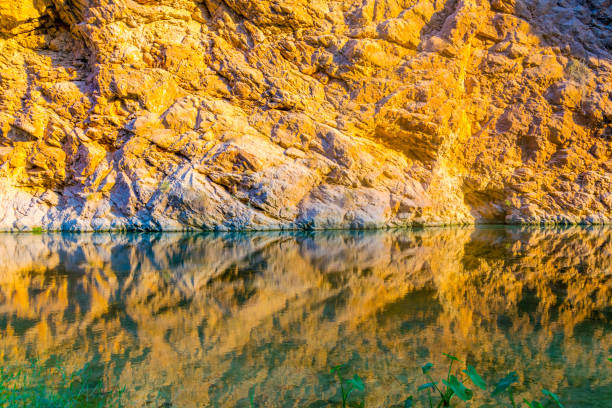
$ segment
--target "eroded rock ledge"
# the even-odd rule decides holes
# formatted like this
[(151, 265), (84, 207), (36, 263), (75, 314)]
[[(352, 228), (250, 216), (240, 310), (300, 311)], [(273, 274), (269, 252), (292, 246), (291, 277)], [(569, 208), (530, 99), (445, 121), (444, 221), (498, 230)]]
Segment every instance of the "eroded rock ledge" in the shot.
[(256, 0), (7, 0), (0, 8), (0, 229), (104, 230), (113, 229), (168, 229), (362, 228), (424, 224), (491, 222), (526, 223), (609, 223), (612, 219), (612, 5), (610, 0)]

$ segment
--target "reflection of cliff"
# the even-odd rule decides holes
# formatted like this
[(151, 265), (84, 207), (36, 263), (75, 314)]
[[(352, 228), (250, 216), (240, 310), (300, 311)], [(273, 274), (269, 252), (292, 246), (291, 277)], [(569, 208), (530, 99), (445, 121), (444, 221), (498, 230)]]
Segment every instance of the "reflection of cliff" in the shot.
[(563, 326), (570, 334), (574, 327), (593, 315), (602, 318), (606, 308), (611, 306), (612, 290), (611, 284), (612, 262), (612, 243), (609, 229), (586, 232), (580, 228), (553, 233), (546, 233), (540, 230), (509, 230), (501, 237), (498, 231), (479, 231), (466, 246), (463, 260), (464, 268), (455, 271), (438, 285), (441, 297), (452, 308), (464, 308), (478, 314), (478, 319), (486, 319), (501, 313), (516, 315), (529, 311), (530, 304), (537, 303), (537, 323), (550, 324), (554, 321)]
[(282, 402), (302, 406), (313, 398), (328, 398), (331, 392), (319, 375), (330, 365), (351, 359), (370, 380), (369, 406), (388, 405), (405, 390), (398, 380), (407, 371), (409, 382), (415, 382), (416, 365), (427, 359), (438, 363), (440, 351), (453, 351), (484, 368), (515, 369), (553, 390), (582, 389), (611, 386), (599, 379), (583, 385), (583, 377), (606, 378), (603, 359), (612, 340), (609, 328), (612, 292), (611, 229), (550, 231), (519, 229), (469, 229), (413, 231), (298, 234), (283, 233), (198, 235), (0, 235), (0, 354), (6, 360), (20, 360), (28, 354), (58, 355), (77, 366), (91, 359), (103, 363), (106, 372), (128, 386), (130, 396), (138, 404), (155, 397), (157, 391), (180, 406), (190, 406), (195, 403), (234, 407), (253, 384), (267, 407)]

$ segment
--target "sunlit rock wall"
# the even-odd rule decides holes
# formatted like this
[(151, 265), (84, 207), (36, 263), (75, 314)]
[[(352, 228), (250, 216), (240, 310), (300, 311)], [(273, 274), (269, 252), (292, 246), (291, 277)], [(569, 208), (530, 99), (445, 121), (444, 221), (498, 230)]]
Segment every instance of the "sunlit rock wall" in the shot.
[(113, 229), (231, 229), (370, 227), (402, 225), (489, 222), (534, 223), (607, 223), (612, 220), (611, 141), (612, 99), (612, 6), (609, 0), (256, 0), (78, 0), (4, 0), (0, 10), (0, 229), (108, 230)]

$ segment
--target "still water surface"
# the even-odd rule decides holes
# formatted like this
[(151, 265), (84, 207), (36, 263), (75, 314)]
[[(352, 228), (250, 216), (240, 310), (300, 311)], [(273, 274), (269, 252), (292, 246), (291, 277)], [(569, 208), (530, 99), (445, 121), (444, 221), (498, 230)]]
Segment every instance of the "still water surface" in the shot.
[[(3, 364), (17, 364), (32, 356), (60, 359), (68, 369), (78, 369), (89, 361), (107, 381), (125, 386), (128, 406), (221, 407), (248, 406), (249, 388), (254, 387), (258, 407), (324, 406), (338, 396), (327, 372), (331, 366), (346, 362), (366, 380), (366, 407), (390, 407), (422, 383), (419, 366), (431, 360), (438, 369), (434, 375), (441, 377), (447, 364), (441, 352), (452, 353), (476, 366), (490, 383), (515, 369), (523, 382), (518, 398), (539, 398), (541, 387), (559, 393), (567, 407), (612, 407), (612, 329), (612, 230), (608, 228), (543, 229), (498, 227), (476, 228), (471, 227), (409, 231), (216, 234), (0, 234), (0, 357)], [(498, 406), (494, 401), (479, 397), (473, 406)]]

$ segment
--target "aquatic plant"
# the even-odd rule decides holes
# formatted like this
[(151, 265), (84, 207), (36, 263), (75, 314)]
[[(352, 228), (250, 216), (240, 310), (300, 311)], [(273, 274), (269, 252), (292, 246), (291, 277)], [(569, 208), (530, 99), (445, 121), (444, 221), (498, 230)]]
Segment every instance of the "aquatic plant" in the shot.
[[(511, 372), (499, 381), (495, 386), (495, 388), (491, 395), (494, 397), (502, 393), (507, 392), (508, 397), (513, 408), (517, 408), (522, 406), (522, 403), (516, 404), (513, 393), (513, 384), (518, 383), (519, 378), (516, 372)], [(557, 395), (545, 389), (542, 390), (544, 395), (548, 397), (548, 401), (553, 403), (560, 408), (565, 408)], [(522, 400), (531, 408), (540, 408), (544, 406), (542, 403), (536, 400), (530, 402), (526, 399)]]
[(451, 399), (455, 396), (464, 401), (469, 401), (473, 394), (472, 390), (466, 387), (463, 382), (462, 373), (471, 379), (474, 384), (483, 389), (486, 389), (486, 384), (484, 381), (472, 366), (468, 365), (466, 370), (453, 374), (452, 368), (454, 363), (461, 361), (456, 357), (447, 353), (443, 353), (450, 361), (449, 369), (446, 378), (441, 380), (444, 387), (438, 387), (439, 382), (434, 381), (429, 373), (433, 367), (433, 363), (428, 363), (421, 367), (422, 374), (430, 381), (418, 387), (418, 391), (428, 390), (428, 398), (429, 406), (433, 408), (432, 390), (434, 390), (440, 395), (440, 400), (436, 406), (439, 407), (445, 407), (450, 406)]
[(255, 408), (254, 397), (254, 387), (251, 387), (249, 390), (249, 407), (251, 408)]
[[(352, 378), (345, 378), (343, 372), (347, 368), (347, 364), (335, 365), (330, 371), (330, 374), (336, 378), (339, 386), (342, 398), (342, 407), (344, 408), (347, 406), (348, 400), (351, 394), (356, 390), (363, 391), (365, 390), (365, 386), (361, 378), (355, 373)], [(365, 403), (362, 401), (361, 403), (356, 405), (358, 407), (364, 408)]]
[(40, 408), (44, 407), (87, 408), (122, 407), (122, 396), (124, 389), (113, 388), (108, 390), (101, 380), (93, 377), (91, 373), (91, 367), (87, 364), (82, 368), (68, 375), (61, 366), (47, 366), (36, 360), (31, 360), (27, 366), (23, 367), (0, 368), (0, 408), (18, 408), (25, 407)]
[[(439, 382), (434, 381), (429, 373), (433, 367), (433, 363), (428, 363), (421, 367), (422, 373), (430, 381), (418, 387), (418, 391), (428, 390), (428, 404), (430, 408), (434, 408), (434, 402), (432, 398), (432, 390), (439, 394), (440, 399), (435, 406), (437, 408), (450, 406), (451, 401), (454, 396), (465, 402), (471, 400), (473, 396), (473, 390), (467, 387), (463, 382), (469, 379), (472, 384), (483, 391), (487, 391), (487, 382), (481, 377), (473, 366), (467, 364), (466, 368), (453, 374), (452, 368), (455, 362), (460, 363), (458, 358), (447, 353), (443, 353), (450, 361), (449, 369), (446, 378), (440, 381), (445, 387), (438, 387)], [(516, 372), (511, 372), (497, 382), (491, 396), (495, 397), (501, 394), (506, 393), (513, 408), (518, 408), (522, 406), (522, 403), (517, 404), (514, 399), (514, 393), (513, 384), (518, 383), (519, 378)], [(565, 408), (557, 395), (543, 388), (542, 392), (548, 398), (546, 403), (551, 403), (560, 408)], [(524, 398), (523, 402), (530, 408), (543, 408), (545, 403), (535, 400), (531, 402)], [(405, 403), (405, 407), (412, 407), (412, 397), (409, 397), (411, 401), (409, 406), (407, 399)]]
[[(466, 386), (467, 380), (478, 389), (487, 392), (487, 383), (472, 365), (466, 364), (464, 369), (457, 368), (454, 372), (452, 367), (461, 361), (456, 357), (447, 353), (443, 353), (450, 361), (448, 372), (445, 377), (439, 382), (433, 380), (430, 373), (434, 365), (429, 362), (421, 367), (422, 373), (428, 381), (418, 387), (418, 391), (428, 391), (427, 407), (432, 408), (449, 407), (455, 396), (464, 403), (470, 401), (474, 395), (474, 391)], [(537, 400), (529, 401), (525, 399), (517, 404), (514, 399), (514, 385), (520, 381), (517, 372), (510, 372), (496, 383), (490, 397), (496, 397), (505, 393), (508, 397), (512, 408), (522, 408), (524, 402), (528, 408), (542, 408), (553, 405), (559, 408), (565, 408), (557, 395), (546, 389), (541, 390), (547, 398), (543, 403)], [(349, 402), (349, 398), (354, 390), (365, 391), (364, 381), (356, 374), (349, 378), (345, 377), (345, 372), (348, 368), (348, 364), (341, 364), (331, 368), (330, 373), (336, 380), (342, 400), (342, 408), (350, 407), (365, 408), (365, 402), (363, 398), (360, 402)], [(410, 408), (415, 406), (415, 398), (410, 394), (401, 405), (395, 405), (391, 408)], [(250, 388), (249, 393), (250, 408), (254, 408), (254, 388)], [(434, 399), (432, 392), (438, 395)], [(330, 401), (328, 403), (336, 404)], [(440, 382), (443, 386), (439, 386)], [(439, 396), (439, 400), (435, 401)]]
[(516, 405), (514, 400), (512, 384), (517, 383), (519, 379), (518, 375), (513, 371), (497, 382), (493, 391), (492, 396), (494, 397), (498, 395), (507, 391), (508, 396), (513, 407), (517, 406)]

